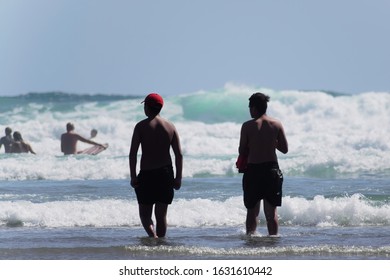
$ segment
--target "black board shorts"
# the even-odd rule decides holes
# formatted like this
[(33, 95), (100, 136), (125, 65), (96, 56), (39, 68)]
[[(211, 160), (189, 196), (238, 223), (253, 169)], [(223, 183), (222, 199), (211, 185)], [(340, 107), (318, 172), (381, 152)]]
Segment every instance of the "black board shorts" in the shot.
[(138, 181), (139, 185), (135, 189), (137, 200), (139, 204), (154, 204), (158, 202), (167, 204), (171, 204), (174, 196), (174, 180), (173, 167), (171, 165), (160, 168), (151, 170), (141, 170), (138, 176)]
[(277, 162), (264, 162), (266, 163), (254, 164), (248, 164), (247, 168), (243, 176), (243, 182), (244, 204), (247, 209), (251, 209), (255, 207), (258, 202), (263, 199), (267, 200), (271, 205), (275, 206), (281, 206), (282, 194), (282, 190), (283, 176), (280, 170)]

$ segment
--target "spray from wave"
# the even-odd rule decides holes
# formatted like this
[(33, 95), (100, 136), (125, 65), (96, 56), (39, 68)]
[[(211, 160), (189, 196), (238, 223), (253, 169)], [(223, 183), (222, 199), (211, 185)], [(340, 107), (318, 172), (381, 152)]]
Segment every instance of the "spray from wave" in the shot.
[[(281, 166), (285, 174), (291, 176), (333, 177), (342, 175), (383, 174), (390, 174), (390, 145), (387, 140), (390, 129), (390, 93), (382, 92), (370, 92), (352, 95), (315, 91), (281, 91), (228, 84), (222, 89), (175, 96), (166, 96), (162, 116), (174, 122), (180, 134), (185, 160), (184, 176), (189, 177), (220, 176), (237, 176), (234, 164), (237, 154), (239, 135), (242, 122), (249, 120), (248, 99), (253, 92), (261, 91), (271, 96), (268, 113), (283, 122), (289, 142), (289, 153), (285, 155), (278, 154)], [(42, 179), (55, 180), (78, 179), (127, 179), (129, 175), (127, 157), (133, 129), (136, 123), (145, 117), (140, 103), (144, 97), (113, 95), (81, 95), (56, 93), (38, 93), (9, 97), (1, 97), (0, 126), (4, 128), (8, 126), (21, 132), (23, 136), (32, 146), (38, 155), (8, 155), (0, 154), (0, 177), (5, 180)], [(110, 144), (110, 148), (98, 156), (70, 157), (64, 158), (60, 152), (59, 138), (69, 120), (75, 124), (77, 132), (87, 137), (92, 128), (99, 130), (97, 141)]]

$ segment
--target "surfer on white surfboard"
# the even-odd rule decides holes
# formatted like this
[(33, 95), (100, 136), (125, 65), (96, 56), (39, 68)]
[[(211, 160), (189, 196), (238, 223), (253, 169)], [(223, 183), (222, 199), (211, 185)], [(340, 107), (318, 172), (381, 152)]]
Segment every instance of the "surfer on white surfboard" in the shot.
[(79, 141), (98, 146), (102, 148), (103, 148), (103, 150), (107, 148), (107, 146), (96, 142), (85, 138), (78, 134), (74, 132), (75, 126), (71, 123), (67, 123), (66, 127), (67, 131), (61, 135), (61, 150), (64, 154), (65, 155), (77, 154), (83, 152), (81, 151), (77, 151), (77, 142)]

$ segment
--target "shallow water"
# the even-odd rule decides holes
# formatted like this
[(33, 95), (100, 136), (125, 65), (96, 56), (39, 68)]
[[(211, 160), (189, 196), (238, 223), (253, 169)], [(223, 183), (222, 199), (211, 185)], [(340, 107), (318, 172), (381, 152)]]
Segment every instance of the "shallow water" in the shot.
[[(244, 227), (245, 211), (241, 198), (240, 177), (225, 178), (195, 178), (184, 180), (182, 190), (178, 191), (168, 214), (169, 227), (167, 237), (160, 240), (149, 239), (140, 225), (134, 192), (125, 180), (73, 181), (19, 181), (1, 185), (0, 216), (0, 259), (7, 259), (388, 259), (390, 255), (390, 218), (388, 201), (381, 199), (383, 190), (382, 179), (375, 188), (373, 181), (367, 189), (363, 180), (353, 179), (329, 180), (317, 179), (287, 178), (283, 205), (278, 209), (280, 226), (278, 237), (268, 237), (261, 212), (258, 234), (250, 237), (246, 236)], [(352, 193), (349, 186), (362, 184), (357, 193)], [(345, 186), (340, 194), (338, 186)]]

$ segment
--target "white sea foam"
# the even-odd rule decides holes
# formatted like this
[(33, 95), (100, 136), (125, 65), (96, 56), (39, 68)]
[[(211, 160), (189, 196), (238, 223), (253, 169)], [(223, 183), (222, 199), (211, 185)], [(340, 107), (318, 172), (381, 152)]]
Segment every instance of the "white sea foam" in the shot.
[[(237, 153), (240, 128), (243, 121), (249, 119), (247, 104), (248, 97), (254, 92), (262, 91), (270, 95), (269, 114), (282, 121), (289, 141), (289, 151), (287, 155), (278, 154), (282, 168), (286, 175), (325, 176), (335, 176), (339, 174), (390, 173), (390, 148), (388, 131), (390, 131), (390, 93), (371, 92), (354, 95), (340, 95), (321, 92), (281, 91), (233, 85), (229, 84), (222, 90), (211, 92), (201, 92), (179, 96), (165, 97), (165, 106), (161, 114), (175, 123), (180, 135), (184, 156), (184, 176), (188, 177), (210, 175), (229, 175), (236, 174), (234, 164)], [(63, 100), (63, 96), (59, 95), (59, 100), (45, 101), (50, 95), (41, 96), (37, 95), (33, 99), (15, 98), (15, 104), (0, 113), (1, 127), (10, 126), (15, 130), (21, 131), (23, 136), (32, 146), (38, 155), (24, 157), (0, 155), (0, 178), (5, 180), (20, 179), (123, 179), (129, 177), (127, 157), (133, 129), (136, 123), (144, 118), (142, 98), (116, 99), (110, 100), (110, 96), (89, 96), (86, 101), (74, 101), (72, 97), (65, 95), (69, 100)], [(95, 157), (78, 157), (65, 159), (60, 152), (60, 136), (65, 130), (65, 124), (70, 121), (74, 122), (77, 132), (87, 137), (92, 128), (99, 129), (98, 141), (110, 143), (109, 149)]]
[[(0, 226), (49, 227), (120, 227), (124, 226), (139, 227), (140, 223), (138, 213), (138, 206), (136, 200), (104, 199), (97, 200), (86, 200), (55, 201), (36, 203), (24, 200), (20, 201), (0, 201)], [(386, 226), (390, 225), (390, 205), (372, 205), (357, 194), (350, 197), (329, 199), (318, 195), (312, 200), (296, 197), (288, 197), (284, 198), (282, 207), (278, 209), (279, 221), (282, 226), (315, 226), (319, 227), (330, 226), (372, 226), (377, 225)], [(242, 197), (233, 197), (222, 201), (211, 199), (178, 199), (169, 208), (168, 215), (169, 225), (173, 227), (186, 227), (190, 228), (203, 227), (224, 227), (228, 226), (239, 227), (244, 226), (246, 211), (242, 204)], [(260, 223), (264, 225), (264, 215), (260, 214)]]

